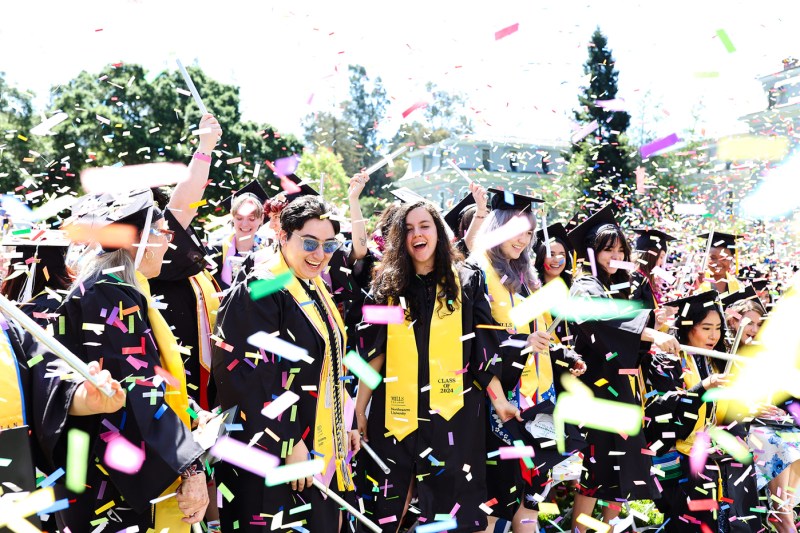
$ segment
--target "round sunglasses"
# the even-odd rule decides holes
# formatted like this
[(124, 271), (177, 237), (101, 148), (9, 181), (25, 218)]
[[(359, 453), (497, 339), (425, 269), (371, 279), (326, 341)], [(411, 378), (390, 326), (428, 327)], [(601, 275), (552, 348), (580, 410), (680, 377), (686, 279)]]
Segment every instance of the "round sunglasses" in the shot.
[(342, 243), (336, 239), (332, 239), (324, 241), (319, 241), (312, 238), (302, 237), (293, 233), (290, 236), (296, 236), (302, 240), (302, 244), (304, 252), (314, 252), (322, 244), (323, 253), (330, 254), (339, 249)]

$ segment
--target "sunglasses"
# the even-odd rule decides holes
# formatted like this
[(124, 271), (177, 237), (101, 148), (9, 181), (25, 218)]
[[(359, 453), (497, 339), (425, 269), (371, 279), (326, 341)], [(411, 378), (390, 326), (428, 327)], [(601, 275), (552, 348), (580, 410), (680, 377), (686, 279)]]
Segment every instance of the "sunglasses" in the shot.
[(163, 229), (151, 228), (149, 233), (156, 236), (162, 236), (165, 238), (167, 243), (171, 243), (174, 239), (175, 231), (167, 229)]
[[(312, 238), (308, 238), (297, 235), (302, 241), (303, 249), (306, 252), (314, 252), (321, 244), (324, 253), (331, 254), (341, 247), (342, 243), (335, 239), (327, 240), (322, 242)], [(297, 234), (293, 234), (290, 236), (294, 236)]]

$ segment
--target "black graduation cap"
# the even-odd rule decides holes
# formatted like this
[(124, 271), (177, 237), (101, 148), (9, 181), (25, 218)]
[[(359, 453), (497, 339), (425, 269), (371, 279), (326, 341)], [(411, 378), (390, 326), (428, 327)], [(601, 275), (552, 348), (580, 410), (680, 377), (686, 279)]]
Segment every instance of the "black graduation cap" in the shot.
[[(547, 227), (547, 234), (551, 242), (556, 239), (564, 244), (568, 252), (572, 247), (567, 231), (561, 223), (557, 222)], [(544, 244), (544, 229), (541, 228), (536, 231), (537, 241), (540, 244)]]
[(596, 228), (603, 225), (617, 225), (613, 212), (613, 203), (608, 203), (601, 209), (594, 213), (568, 233), (569, 240), (579, 259), (587, 259), (587, 244), (586, 240), (589, 235), (593, 233)]
[[(740, 235), (735, 235), (718, 231), (714, 231), (713, 234), (712, 247), (722, 247), (730, 249), (736, 249), (736, 241), (743, 237)], [(708, 240), (710, 232), (707, 232), (696, 236), (701, 239)]]
[(725, 296), (722, 299), (723, 306), (726, 308), (730, 305), (739, 301), (750, 299), (755, 300), (764, 310), (766, 308), (763, 303), (757, 295), (756, 290), (752, 285), (748, 284), (743, 286), (737, 291), (730, 292)]
[(140, 231), (144, 229), (148, 211), (152, 207), (151, 223), (162, 218), (163, 214), (154, 201), (151, 189), (143, 189), (129, 192), (124, 195), (114, 195), (106, 193), (86, 196), (78, 200), (72, 209), (72, 215), (68, 222), (76, 222), (90, 224), (96, 227), (101, 227), (116, 223), (133, 225)]
[(303, 196), (320, 196), (319, 192), (299, 178), (299, 177), (292, 173), (283, 177), (291, 181), (301, 189), (299, 191), (290, 193), (284, 192), (287, 200), (287, 203)]
[(565, 225), (565, 229), (569, 234), (572, 230), (579, 225), (582, 212), (578, 211), (580, 212), (575, 213)]
[(640, 236), (635, 240), (636, 250), (643, 251), (653, 249), (663, 250), (666, 251), (667, 247), (667, 243), (678, 239), (677, 238), (657, 229), (647, 229), (643, 228), (633, 230)]
[(402, 187), (388, 191), (399, 200), (403, 203), (415, 203), (421, 201), (428, 201), (428, 200), (414, 191), (405, 187)]
[(535, 203), (543, 203), (544, 200), (521, 194), (514, 193), (495, 188), (490, 188), (487, 190), (493, 194), (490, 200), (490, 205), (491, 209), (508, 210), (532, 210)]
[(250, 193), (257, 197), (263, 205), (269, 197), (269, 195), (259, 183), (254, 180), (249, 183), (242, 188), (236, 191), (230, 196), (224, 199), (221, 204), (225, 210), (230, 211), (231, 209), (233, 198), (243, 194)]
[(681, 317), (687, 315), (689, 310), (686, 306), (697, 307), (702, 307), (710, 309), (715, 303), (720, 303), (719, 293), (715, 290), (710, 290), (691, 295), (686, 297), (674, 300), (670, 302), (663, 303), (662, 306), (674, 307), (678, 308), (678, 318), (675, 320), (680, 320)]
[(38, 231), (34, 229), (27, 235), (31, 238), (23, 238), (11, 234), (6, 236), (0, 244), (5, 247), (13, 247), (16, 253), (10, 260), (10, 264), (23, 263), (36, 256), (45, 266), (49, 266), (48, 270), (54, 270), (59, 267), (63, 268), (67, 251), (71, 243), (61, 231), (53, 230)]
[(444, 219), (448, 226), (450, 227), (454, 234), (457, 234), (459, 225), (461, 220), (468, 210), (476, 203), (472, 194), (468, 193), (461, 201), (456, 204), (444, 215)]

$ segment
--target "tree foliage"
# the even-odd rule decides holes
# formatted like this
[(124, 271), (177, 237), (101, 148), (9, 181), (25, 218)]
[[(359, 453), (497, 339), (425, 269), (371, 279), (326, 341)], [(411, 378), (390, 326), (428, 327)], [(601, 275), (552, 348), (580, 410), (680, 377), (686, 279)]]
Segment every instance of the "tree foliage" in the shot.
[(616, 201), (626, 197), (634, 188), (635, 149), (629, 146), (625, 133), (630, 123), (630, 117), (627, 112), (608, 109), (598, 105), (598, 101), (615, 99), (617, 95), (618, 72), (606, 38), (598, 28), (594, 33), (588, 48), (588, 58), (584, 66), (584, 72), (589, 80), (579, 96), (580, 107), (573, 114), (580, 125), (584, 126), (596, 121), (597, 129), (578, 142), (573, 144), (569, 157), (569, 173), (584, 199), (597, 200), (602, 204), (612, 199)]
[(318, 188), (326, 200), (339, 204), (347, 201), (347, 194), (349, 183), (349, 178), (342, 166), (340, 159), (329, 147), (319, 147), (314, 151), (305, 149), (295, 172), (297, 176), (304, 180), (311, 180), (319, 184)]

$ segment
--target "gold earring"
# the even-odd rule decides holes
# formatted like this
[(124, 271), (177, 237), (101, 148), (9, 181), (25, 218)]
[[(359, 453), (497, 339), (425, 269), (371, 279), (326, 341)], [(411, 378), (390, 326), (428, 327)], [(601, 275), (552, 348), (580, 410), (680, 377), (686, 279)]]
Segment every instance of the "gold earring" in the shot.
[(144, 255), (147, 260), (152, 260), (154, 257), (154, 252), (151, 250), (147, 250)]

